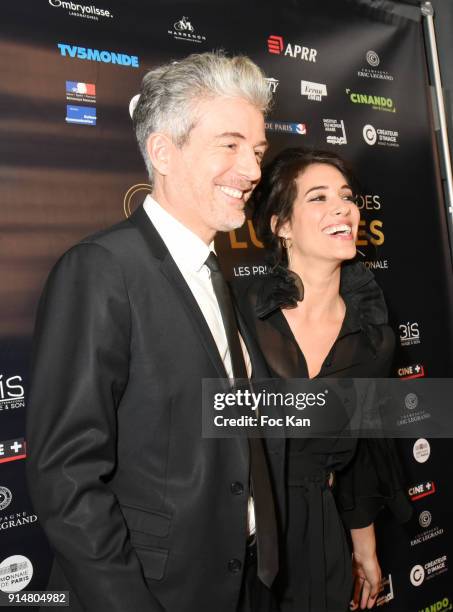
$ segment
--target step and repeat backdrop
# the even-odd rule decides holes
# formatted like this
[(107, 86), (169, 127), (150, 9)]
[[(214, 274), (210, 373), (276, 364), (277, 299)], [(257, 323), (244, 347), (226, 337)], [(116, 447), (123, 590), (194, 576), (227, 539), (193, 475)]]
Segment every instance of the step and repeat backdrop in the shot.
[[(228, 54), (246, 53), (264, 69), (275, 104), (266, 124), (270, 158), (287, 145), (331, 149), (353, 162), (363, 188), (360, 203), (362, 218), (358, 241), (359, 257), (373, 270), (385, 292), (398, 345), (393, 376), (404, 378), (452, 376), (453, 367), (451, 314), (453, 302), (447, 235), (435, 152), (421, 22), (397, 16), (367, 0), (230, 1), (227, 5), (211, 0), (176, 1), (96, 0), (94, 4), (57, 0), (23, 0), (3, 5), (0, 39), (0, 227), (0, 590), (8, 593), (45, 589), (52, 556), (26, 491), (25, 470), (27, 451), (24, 422), (27, 400), (31, 338), (38, 297), (50, 268), (65, 250), (86, 235), (123, 219), (142, 202), (149, 190), (146, 173), (134, 139), (128, 106), (148, 68), (191, 53), (223, 48)], [(451, 575), (453, 562), (451, 508), (453, 501), (451, 447), (447, 439), (399, 439), (398, 444), (414, 509), (413, 519), (403, 527), (383, 512), (377, 525), (379, 554), (384, 574), (383, 589), (377, 604), (387, 611), (439, 612), (453, 609)], [(249, 220), (241, 229), (218, 237), (217, 246), (224, 267), (234, 282), (245, 282), (266, 271), (263, 249)], [(401, 406), (400, 431), (412, 422), (430, 418), (429, 407), (421, 402)]]

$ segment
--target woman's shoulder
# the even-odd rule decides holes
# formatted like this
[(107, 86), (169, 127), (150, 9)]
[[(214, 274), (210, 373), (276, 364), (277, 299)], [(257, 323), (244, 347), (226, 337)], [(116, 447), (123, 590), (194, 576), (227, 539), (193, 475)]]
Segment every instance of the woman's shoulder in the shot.
[(295, 307), (300, 300), (303, 299), (303, 285), (301, 279), (294, 273), (290, 271), (284, 266), (278, 265), (270, 269), (266, 275), (255, 277), (251, 282), (236, 289), (236, 297), (240, 305), (251, 309), (255, 317), (259, 319), (265, 319), (274, 312), (282, 308), (290, 308)]
[(369, 325), (378, 325), (387, 326), (388, 322), (388, 311), (383, 292), (376, 280), (373, 274), (362, 262), (344, 263), (341, 274), (340, 292), (348, 307), (356, 310), (363, 323)]

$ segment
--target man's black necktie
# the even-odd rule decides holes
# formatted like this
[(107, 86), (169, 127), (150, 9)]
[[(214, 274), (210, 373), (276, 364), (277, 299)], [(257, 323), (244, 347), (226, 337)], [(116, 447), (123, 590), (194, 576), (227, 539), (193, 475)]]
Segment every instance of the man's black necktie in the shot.
[[(260, 438), (249, 438), (250, 456), (250, 472), (255, 510), (258, 566), (257, 570), (258, 576), (265, 585), (270, 587), (278, 571), (278, 546), (277, 527), (270, 478), (262, 441)], [(248, 379), (243, 353), (239, 337), (237, 322), (229, 289), (221, 271), (215, 253), (211, 252), (206, 262), (211, 274), (211, 280), (221, 313), (229, 347), (234, 378)]]

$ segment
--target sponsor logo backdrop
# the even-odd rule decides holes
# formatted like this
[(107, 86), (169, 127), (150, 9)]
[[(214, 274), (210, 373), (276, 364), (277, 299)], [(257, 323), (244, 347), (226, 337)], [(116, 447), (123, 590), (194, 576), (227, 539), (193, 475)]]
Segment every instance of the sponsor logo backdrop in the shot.
[[(146, 70), (164, 61), (215, 48), (249, 55), (265, 70), (275, 106), (267, 121), (270, 157), (286, 146), (321, 147), (337, 151), (354, 163), (363, 187), (359, 204), (362, 216), (358, 246), (360, 257), (375, 273), (386, 294), (397, 341), (394, 377), (450, 376), (452, 371), (452, 334), (447, 239), (436, 167), (420, 22), (391, 15), (363, 0), (301, 0), (283, 5), (268, 0), (230, 1), (228, 12), (219, 1), (186, 2), (101, 0), (95, 4), (54, 0), (23, 0), (3, 6), (0, 45), (1, 168), (0, 255), (3, 264), (0, 288), (0, 574), (22, 571), (21, 588), (44, 589), (52, 557), (27, 495), (24, 474), (26, 451), (24, 420), (28, 392), (30, 341), (38, 297), (51, 266), (66, 249), (84, 236), (123, 219), (142, 202), (150, 187), (133, 135), (128, 107)], [(378, 522), (379, 551), (385, 579), (379, 603), (389, 610), (449, 609), (453, 594), (448, 580), (451, 530), (447, 509), (453, 501), (449, 486), (450, 459), (447, 444), (439, 440), (411, 439), (398, 441), (415, 510), (411, 523), (401, 527), (384, 514)], [(225, 270), (236, 283), (248, 282), (253, 275), (266, 273), (263, 250), (250, 221), (239, 230), (218, 237), (217, 244)], [(4, 591), (12, 589), (6, 579)]]

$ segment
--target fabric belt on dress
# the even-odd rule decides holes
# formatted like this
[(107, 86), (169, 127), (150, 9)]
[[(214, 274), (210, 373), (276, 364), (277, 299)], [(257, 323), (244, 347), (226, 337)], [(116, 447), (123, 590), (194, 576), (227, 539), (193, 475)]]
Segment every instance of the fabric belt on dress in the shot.
[(307, 529), (309, 545), (310, 565), (311, 569), (310, 574), (311, 609), (321, 612), (327, 612), (325, 592), (326, 584), (326, 567), (325, 552), (322, 543), (324, 539), (324, 516), (323, 497), (326, 493), (330, 494), (334, 483), (334, 472), (319, 472), (307, 475), (298, 474), (296, 479), (295, 469), (289, 476), (288, 484), (292, 487), (303, 487), (308, 493), (308, 524)]

